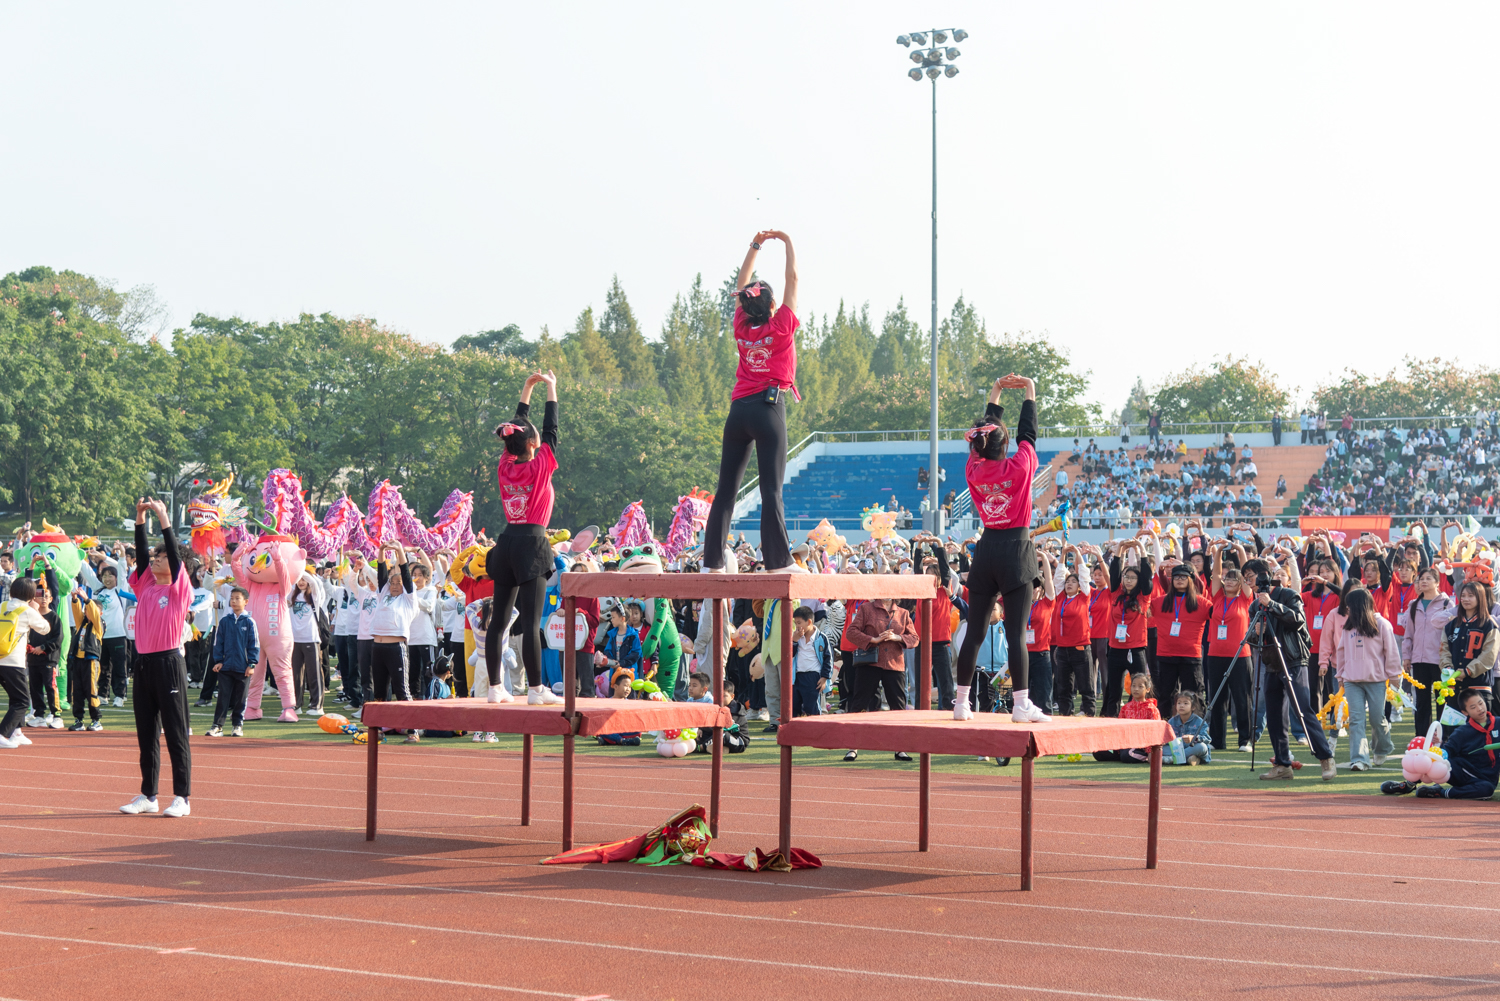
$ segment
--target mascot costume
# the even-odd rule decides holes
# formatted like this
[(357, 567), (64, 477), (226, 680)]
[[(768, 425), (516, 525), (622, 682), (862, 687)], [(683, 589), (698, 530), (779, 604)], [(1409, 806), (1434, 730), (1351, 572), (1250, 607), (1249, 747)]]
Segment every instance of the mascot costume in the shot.
[(249, 610), (259, 632), (260, 658), (250, 677), (244, 719), (249, 720), (262, 719), (261, 698), (267, 672), (274, 677), (283, 707), (279, 722), (296, 722), (299, 718), (292, 684), (291, 657), (293, 643), (288, 601), (306, 564), (307, 555), (292, 536), (267, 533), (253, 543), (241, 544), (235, 550), (231, 560), (235, 583), (250, 593)]
[[(682, 649), (671, 606), (667, 599), (658, 597), (653, 599), (645, 609), (651, 627), (642, 640), (642, 657), (656, 657), (657, 669), (653, 679), (669, 700), (674, 697), (682, 656)], [(621, 549), (619, 572), (660, 574), (665, 572), (655, 544), (649, 542), (638, 546)]]
[(43, 521), (43, 532), (32, 535), (26, 543), (16, 546), (13, 553), (17, 574), (45, 582), (45, 570), (52, 569), (58, 593), (52, 595), (52, 604), (60, 623), (60, 654), (56, 680), (59, 711), (72, 707), (67, 700), (67, 657), (71, 640), (71, 596), (85, 558), (85, 551), (75, 539), (65, 534), (61, 528)]
[[(493, 596), (494, 586), (485, 569), (486, 558), (491, 547), (475, 542), (457, 554), (449, 571), (449, 577), (462, 594), (466, 607)], [(470, 626), (470, 618), (467, 614), (463, 616), (465, 657), (463, 669), (467, 678), (468, 691), (472, 694), (474, 690), (476, 637)]]

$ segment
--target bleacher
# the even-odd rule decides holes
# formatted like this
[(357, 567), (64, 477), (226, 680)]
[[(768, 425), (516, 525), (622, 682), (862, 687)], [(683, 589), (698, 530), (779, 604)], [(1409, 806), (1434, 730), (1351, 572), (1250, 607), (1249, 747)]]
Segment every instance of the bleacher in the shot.
[[(826, 516), (838, 531), (859, 530), (863, 509), (878, 504), (890, 511), (895, 501), (914, 513), (914, 524), (920, 524), (920, 505), (927, 491), (918, 487), (917, 470), (930, 464), (930, 456), (926, 451), (821, 454), (784, 484), (783, 499), (789, 531), (805, 531)], [(966, 446), (960, 441), (957, 448), (949, 442), (940, 454), (940, 465), (946, 475), (939, 494), (944, 497), (951, 490), (960, 495), (968, 488), (965, 480)], [(733, 522), (734, 531), (753, 531), (759, 529), (759, 503), (749, 513)], [(1055, 451), (1039, 452), (1039, 469), (1047, 466), (1057, 455)]]

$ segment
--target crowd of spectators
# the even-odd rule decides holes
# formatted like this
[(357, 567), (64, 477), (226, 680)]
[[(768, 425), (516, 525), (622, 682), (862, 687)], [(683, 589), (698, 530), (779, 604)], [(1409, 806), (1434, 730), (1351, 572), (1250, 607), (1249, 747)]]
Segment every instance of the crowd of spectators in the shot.
[(1413, 428), (1408, 430), (1360, 431), (1342, 427), (1329, 444), (1323, 466), (1310, 478), (1301, 511), (1308, 514), (1345, 515), (1379, 514), (1431, 518), (1474, 517), (1485, 526), (1495, 526), (1500, 500), (1500, 470), (1496, 460), (1500, 447), (1500, 430), (1490, 414), (1456, 428)]

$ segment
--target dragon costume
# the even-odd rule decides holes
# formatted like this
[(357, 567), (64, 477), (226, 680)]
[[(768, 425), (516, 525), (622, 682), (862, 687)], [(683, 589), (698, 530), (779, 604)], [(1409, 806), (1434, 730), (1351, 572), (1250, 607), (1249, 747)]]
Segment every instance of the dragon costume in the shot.
[[(642, 639), (642, 657), (656, 657), (657, 669), (654, 680), (670, 700), (674, 692), (682, 658), (682, 647), (668, 599), (658, 597), (652, 600), (646, 611), (651, 624), (648, 632)], [(665, 571), (656, 544), (648, 542), (621, 550), (619, 572), (660, 574)]]
[(15, 547), (14, 556), (18, 574), (42, 581), (48, 568), (54, 571), (58, 593), (53, 595), (53, 606), (60, 623), (60, 653), (56, 679), (59, 695), (59, 710), (70, 708), (71, 704), (67, 701), (67, 657), (71, 641), (71, 596), (86, 554), (78, 540), (65, 534), (61, 528), (43, 521), (43, 532), (33, 535), (28, 542)]

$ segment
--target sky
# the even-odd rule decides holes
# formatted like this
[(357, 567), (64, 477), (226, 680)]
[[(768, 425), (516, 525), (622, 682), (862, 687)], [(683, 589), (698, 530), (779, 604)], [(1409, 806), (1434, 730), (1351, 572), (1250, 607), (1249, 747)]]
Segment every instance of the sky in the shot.
[[(902, 297), (918, 318), (930, 312), (931, 83), (911, 81), (897, 34), (934, 27), (967, 29), (957, 78), (938, 80), (938, 297), (944, 313), (962, 292), (994, 332), (1042, 333), (1092, 373), (1091, 396), (1113, 411), (1138, 377), (1148, 384), (1230, 353), (1263, 361), (1302, 397), (1346, 367), (1381, 374), (1409, 355), (1500, 365), (1496, 275), (1500, 268), (1500, 6), (1492, 3), (888, 3), (348, 3), (0, 4), (0, 88), (7, 96), (0, 180), (9, 196), (0, 232), (0, 274), (40, 263), (155, 288), (178, 327), (200, 312), (272, 321), (306, 312), (364, 316), (435, 343), (510, 323), (559, 335), (619, 277), (649, 338), (697, 272), (718, 285), (759, 228), (785, 229), (797, 247), (803, 316), (867, 302), (878, 319)], [(780, 289), (780, 250), (764, 253), (761, 272)]]

